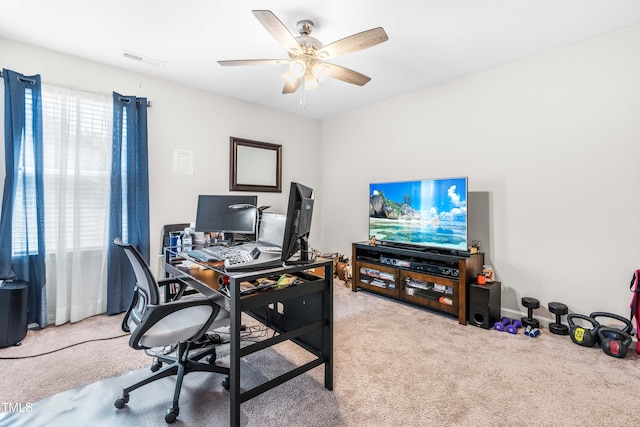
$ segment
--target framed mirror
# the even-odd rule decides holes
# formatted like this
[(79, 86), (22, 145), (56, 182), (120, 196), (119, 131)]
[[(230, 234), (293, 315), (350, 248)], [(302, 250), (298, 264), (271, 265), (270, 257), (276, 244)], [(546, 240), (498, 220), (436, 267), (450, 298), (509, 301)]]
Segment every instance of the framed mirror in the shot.
[(230, 137), (230, 191), (244, 191), (281, 192), (281, 175), (282, 163), (281, 156), (282, 146), (277, 144), (255, 141), (233, 137)]

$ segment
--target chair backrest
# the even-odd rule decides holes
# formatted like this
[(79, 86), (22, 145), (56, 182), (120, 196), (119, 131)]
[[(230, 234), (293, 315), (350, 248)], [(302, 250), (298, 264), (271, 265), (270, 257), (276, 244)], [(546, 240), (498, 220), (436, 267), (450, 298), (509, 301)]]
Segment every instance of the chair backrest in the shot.
[(157, 283), (152, 274), (148, 265), (139, 251), (131, 244), (122, 242), (121, 238), (114, 239), (114, 244), (122, 248), (127, 256), (134, 271), (136, 278), (136, 286), (132, 303), (123, 322), (123, 326), (131, 320), (137, 325), (140, 323), (148, 304), (156, 305), (160, 303), (160, 293)]

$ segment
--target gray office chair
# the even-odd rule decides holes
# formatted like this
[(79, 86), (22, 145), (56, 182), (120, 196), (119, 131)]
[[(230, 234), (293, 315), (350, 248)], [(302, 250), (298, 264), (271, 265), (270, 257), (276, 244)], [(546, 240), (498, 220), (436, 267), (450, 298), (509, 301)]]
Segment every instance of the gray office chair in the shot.
[[(177, 279), (168, 279), (156, 282), (152, 275), (148, 265), (140, 253), (133, 245), (123, 243), (119, 237), (113, 242), (124, 250), (134, 271), (137, 281), (132, 302), (124, 317), (122, 324), (123, 331), (132, 333), (128, 344), (133, 348), (146, 350), (159, 347), (176, 346), (174, 357), (163, 356), (162, 361), (169, 364), (148, 378), (124, 389), (121, 396), (114, 403), (116, 408), (121, 409), (129, 402), (129, 392), (163, 377), (177, 375), (172, 407), (166, 411), (165, 419), (166, 423), (173, 423), (179, 414), (179, 397), (184, 376), (191, 372), (202, 371), (218, 373), (226, 375), (222, 386), (229, 388), (229, 368), (215, 365), (215, 345), (218, 337), (206, 333), (220, 311), (219, 306), (207, 298), (194, 298), (176, 299), (161, 304), (159, 286), (178, 283), (182, 289), (186, 286)], [(203, 361), (209, 355), (208, 361)]]

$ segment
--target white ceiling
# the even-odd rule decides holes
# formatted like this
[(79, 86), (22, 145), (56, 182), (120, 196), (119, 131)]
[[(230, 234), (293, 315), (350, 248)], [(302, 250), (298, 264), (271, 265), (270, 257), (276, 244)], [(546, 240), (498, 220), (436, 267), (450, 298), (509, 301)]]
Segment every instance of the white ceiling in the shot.
[[(15, 40), (279, 109), (317, 118), (324, 118), (470, 74), (482, 70), (635, 24), (640, 22), (640, 1), (636, 0), (380, 0), (319, 0), (307, 1), (273, 0), (262, 1), (248, 0), (101, 0), (31, 0), (27, 3), (16, 0), (0, 0), (0, 37)], [(362, 51), (337, 58), (330, 62), (358, 71), (373, 78), (368, 84), (360, 87), (329, 78), (320, 88), (306, 93), (306, 108), (299, 107), (300, 93), (282, 95), (284, 65), (241, 67), (222, 67), (215, 61), (233, 59), (270, 59), (287, 58), (286, 51), (265, 29), (251, 13), (253, 9), (269, 9), (297, 36), (296, 22), (304, 18), (315, 22), (313, 36), (325, 44), (374, 27), (383, 26), (390, 39), (386, 42)], [(166, 62), (165, 66), (159, 67), (125, 58), (123, 50)]]

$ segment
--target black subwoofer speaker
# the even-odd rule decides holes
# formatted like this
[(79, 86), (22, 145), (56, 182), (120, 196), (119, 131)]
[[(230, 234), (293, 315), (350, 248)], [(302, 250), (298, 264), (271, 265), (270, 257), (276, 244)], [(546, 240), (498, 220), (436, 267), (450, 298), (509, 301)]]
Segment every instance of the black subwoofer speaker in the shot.
[(0, 286), (0, 348), (18, 344), (26, 335), (27, 331), (27, 315), (28, 293), (28, 288), (27, 283), (20, 281), (14, 282), (7, 282), (2, 286)]
[(468, 303), (469, 313), (468, 318), (470, 324), (486, 329), (490, 329), (496, 321), (500, 320), (501, 308), (501, 286), (500, 282), (493, 282), (482, 285), (475, 283), (471, 284), (469, 288), (469, 299)]

